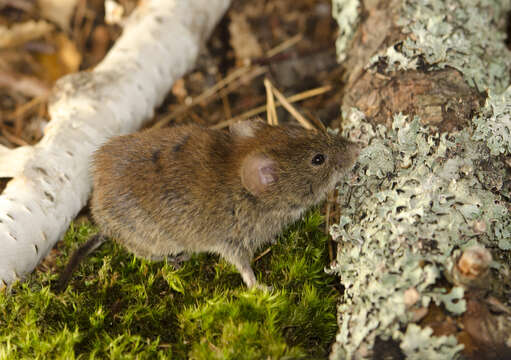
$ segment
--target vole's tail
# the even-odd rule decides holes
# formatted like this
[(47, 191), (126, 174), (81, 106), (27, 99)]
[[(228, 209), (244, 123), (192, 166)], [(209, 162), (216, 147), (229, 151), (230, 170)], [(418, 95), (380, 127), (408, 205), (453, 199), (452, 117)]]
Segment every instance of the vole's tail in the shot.
[(94, 235), (84, 244), (74, 252), (67, 265), (61, 274), (56, 287), (56, 292), (59, 293), (65, 290), (67, 286), (72, 274), (81, 261), (96, 249), (101, 246), (104, 242), (108, 240), (103, 234), (99, 233)]

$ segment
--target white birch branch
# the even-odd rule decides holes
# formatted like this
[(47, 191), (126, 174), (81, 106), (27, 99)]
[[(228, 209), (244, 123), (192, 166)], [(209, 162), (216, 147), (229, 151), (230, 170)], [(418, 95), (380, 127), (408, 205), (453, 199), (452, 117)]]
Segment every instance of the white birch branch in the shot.
[(153, 109), (160, 104), (174, 82), (193, 66), (201, 45), (229, 5), (230, 0), (146, 0), (135, 10), (126, 23), (123, 34), (102, 62), (92, 72), (83, 72), (62, 78), (57, 83), (49, 109), (51, 120), (41, 141), (33, 147), (24, 147), (12, 150), (0, 146), (0, 177), (11, 178), (0, 197), (0, 287), (22, 277), (31, 271), (63, 235), (72, 219), (86, 203), (91, 189), (89, 170), (90, 158), (95, 149), (111, 136), (132, 132), (140, 128), (153, 114)]

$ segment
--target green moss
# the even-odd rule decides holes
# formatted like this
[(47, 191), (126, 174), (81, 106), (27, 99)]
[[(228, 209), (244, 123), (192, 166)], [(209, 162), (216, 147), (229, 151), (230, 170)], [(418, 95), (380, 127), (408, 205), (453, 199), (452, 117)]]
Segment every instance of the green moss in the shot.
[[(230, 265), (214, 256), (201, 254), (184, 263), (182, 269), (176, 270), (169, 264), (149, 262), (135, 258), (113, 242), (107, 243), (86, 260), (75, 274), (68, 289), (63, 294), (56, 294), (50, 289), (58, 274), (36, 272), (27, 282), (15, 284), (9, 293), (0, 293), (0, 359), (28, 358), (33, 359), (59, 358), (66, 359), (95, 357), (117, 359), (131, 359), (162, 358), (187, 359), (326, 358), (337, 328), (335, 314), (337, 294), (333, 287), (334, 279), (322, 271), (327, 263), (326, 238), (320, 231), (322, 219), (316, 210), (287, 231), (272, 248), (270, 252), (255, 263), (254, 268), (260, 282), (273, 286), (274, 290), (270, 292), (246, 289), (237, 271)], [(57, 260), (59, 270), (64, 266), (70, 254), (97, 230), (86, 224), (81, 226), (71, 226), (64, 239), (62, 247), (63, 256)]]

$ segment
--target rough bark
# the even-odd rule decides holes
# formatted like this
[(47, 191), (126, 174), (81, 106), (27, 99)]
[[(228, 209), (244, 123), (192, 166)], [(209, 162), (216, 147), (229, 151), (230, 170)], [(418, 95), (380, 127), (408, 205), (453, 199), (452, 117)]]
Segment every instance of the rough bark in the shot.
[(58, 81), (49, 109), (51, 120), (41, 141), (37, 145), (13, 150), (0, 147), (0, 177), (10, 179), (0, 198), (0, 287), (30, 272), (62, 236), (70, 222), (86, 203), (91, 189), (89, 162), (92, 153), (109, 137), (135, 131), (151, 118), (155, 107), (159, 105), (174, 82), (193, 66), (201, 45), (229, 4), (230, 0), (151, 0), (141, 2), (126, 23), (123, 34), (105, 58), (94, 70), (68, 76)]
[(511, 147), (511, 92), (509, 85), (510, 53), (504, 44), (507, 14), (511, 7), (510, 1), (374, 1), (333, 0), (333, 10), (341, 28), (338, 49), (339, 58), (346, 67), (346, 89), (342, 104), (345, 134), (368, 144), (360, 156), (358, 168), (349, 183), (340, 186), (341, 221), (330, 230), (338, 243), (337, 260), (331, 270), (338, 274), (345, 290), (338, 309), (339, 332), (330, 359), (353, 359), (372, 358), (449, 359), (462, 356), (469, 359), (511, 359), (510, 260), (511, 208), (510, 161)]

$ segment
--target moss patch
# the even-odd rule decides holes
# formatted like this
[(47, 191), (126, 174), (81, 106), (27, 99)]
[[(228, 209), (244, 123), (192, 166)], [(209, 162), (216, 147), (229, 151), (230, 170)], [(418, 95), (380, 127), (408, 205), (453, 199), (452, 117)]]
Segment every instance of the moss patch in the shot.
[[(337, 294), (333, 286), (334, 278), (324, 273), (323, 268), (327, 264), (326, 237), (319, 228), (323, 220), (316, 210), (293, 226), (272, 246), (271, 251), (253, 265), (259, 281), (273, 287), (272, 291), (247, 290), (235, 268), (214, 256), (201, 254), (184, 263), (181, 269), (175, 270), (170, 264), (149, 262), (135, 258), (113, 242), (108, 242), (85, 261), (75, 273), (70, 285), (64, 293), (56, 294), (50, 289), (59, 274), (37, 272), (26, 282), (14, 285), (10, 293), (0, 293), (0, 359), (23, 358), (116, 358), (231, 359), (281, 358), (326, 358), (337, 328), (335, 314)], [(58, 267), (61, 271), (72, 252), (97, 230), (86, 224), (79, 226), (71, 226), (65, 237), (62, 251), (66, 254), (58, 260)]]

